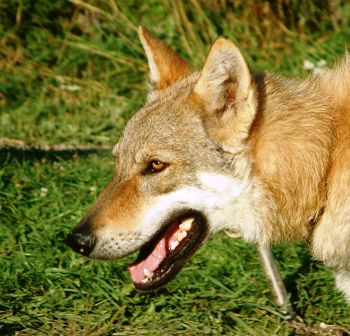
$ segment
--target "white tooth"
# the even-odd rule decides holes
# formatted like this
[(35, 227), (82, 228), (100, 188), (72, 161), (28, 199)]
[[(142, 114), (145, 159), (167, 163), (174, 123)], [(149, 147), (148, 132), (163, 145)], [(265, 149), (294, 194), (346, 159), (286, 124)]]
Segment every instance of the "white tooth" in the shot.
[(190, 218), (192, 219), (188, 219), (183, 222), (179, 225), (180, 230), (183, 231), (189, 231), (191, 229), (192, 223), (194, 219)]
[(178, 241), (180, 241), (184, 239), (187, 235), (187, 232), (185, 231), (180, 231), (178, 234)]
[(143, 284), (147, 283), (149, 279), (147, 277), (140, 282)]
[(225, 230), (225, 232), (229, 237), (233, 238), (237, 238), (242, 236), (242, 234), (236, 231), (230, 230)]
[(152, 278), (153, 274), (154, 273), (150, 271), (146, 268), (144, 268), (144, 274), (148, 279)]
[(171, 241), (170, 244), (170, 250), (173, 250), (178, 246), (179, 242), (177, 241)]

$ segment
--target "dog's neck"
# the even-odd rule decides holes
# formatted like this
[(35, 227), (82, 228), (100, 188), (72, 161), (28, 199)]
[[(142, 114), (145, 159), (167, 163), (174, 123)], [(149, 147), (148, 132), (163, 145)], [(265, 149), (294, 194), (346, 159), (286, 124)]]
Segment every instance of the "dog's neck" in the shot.
[[(320, 195), (325, 195), (326, 182), (333, 145), (333, 139), (335, 111), (334, 106), (326, 94), (320, 94), (322, 87), (315, 78), (310, 78), (300, 82), (275, 76), (267, 73), (263, 74), (255, 74), (255, 80), (258, 103), (257, 115), (251, 129), (249, 140), (252, 150), (254, 174), (260, 177), (261, 182), (269, 192), (274, 203), (270, 209), (277, 209), (274, 221), (274, 235), (273, 240), (277, 241), (284, 238), (285, 227), (294, 227), (287, 232), (294, 232), (294, 239), (304, 239), (309, 235), (310, 229), (307, 224), (315, 218), (324, 206), (325, 199)], [(271, 220), (271, 213), (267, 220)]]

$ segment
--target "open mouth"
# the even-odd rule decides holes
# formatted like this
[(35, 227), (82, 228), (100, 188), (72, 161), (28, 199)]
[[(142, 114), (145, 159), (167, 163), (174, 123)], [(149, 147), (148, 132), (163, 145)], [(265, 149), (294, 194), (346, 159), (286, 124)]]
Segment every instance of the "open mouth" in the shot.
[(182, 268), (186, 262), (202, 244), (207, 236), (207, 226), (205, 217), (200, 212), (192, 210), (188, 210), (180, 214), (172, 215), (164, 229), (153, 239), (142, 247), (137, 260), (128, 266), (130, 274), (136, 288), (143, 290), (153, 290), (163, 285), (173, 278)]

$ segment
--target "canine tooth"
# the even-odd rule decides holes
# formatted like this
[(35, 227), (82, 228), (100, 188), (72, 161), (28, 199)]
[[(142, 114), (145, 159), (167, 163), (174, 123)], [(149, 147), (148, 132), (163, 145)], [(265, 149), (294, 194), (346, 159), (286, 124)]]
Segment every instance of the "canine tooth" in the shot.
[(178, 246), (179, 242), (180, 241), (171, 241), (170, 244), (170, 250), (173, 250)]
[(144, 275), (149, 279), (153, 276), (153, 272), (150, 271), (146, 268), (144, 268)]
[(180, 230), (183, 231), (188, 231), (190, 230), (192, 225), (193, 219), (188, 219), (186, 220), (179, 225)]
[(184, 239), (187, 235), (187, 232), (185, 231), (180, 231), (178, 234), (178, 241), (180, 241)]
[(229, 237), (233, 238), (237, 238), (242, 236), (242, 234), (236, 231), (230, 230), (225, 230), (225, 232)]
[(140, 282), (143, 284), (147, 283), (149, 279), (147, 277)]

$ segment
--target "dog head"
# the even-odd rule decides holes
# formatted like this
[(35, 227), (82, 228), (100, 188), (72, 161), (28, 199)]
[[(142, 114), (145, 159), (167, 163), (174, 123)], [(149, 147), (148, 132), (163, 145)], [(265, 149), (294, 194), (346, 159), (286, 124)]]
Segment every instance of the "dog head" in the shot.
[(145, 28), (140, 28), (139, 35), (147, 55), (153, 87), (143, 108), (131, 118), (113, 152), (116, 162), (116, 170), (114, 178), (104, 189), (86, 216), (68, 235), (67, 242), (76, 251), (92, 258), (109, 259), (120, 258), (140, 249), (140, 254), (136, 261), (128, 267), (136, 287), (146, 290), (155, 288), (171, 279), (182, 267), (189, 258), (209, 236), (220, 230), (226, 229), (240, 233), (248, 240), (255, 241), (260, 232), (251, 206), (253, 195), (249, 148), (245, 142), (256, 112), (255, 90), (250, 72), (240, 52), (231, 41), (219, 38), (212, 47), (202, 71), (194, 72), (188, 64), (164, 44), (155, 38)]

